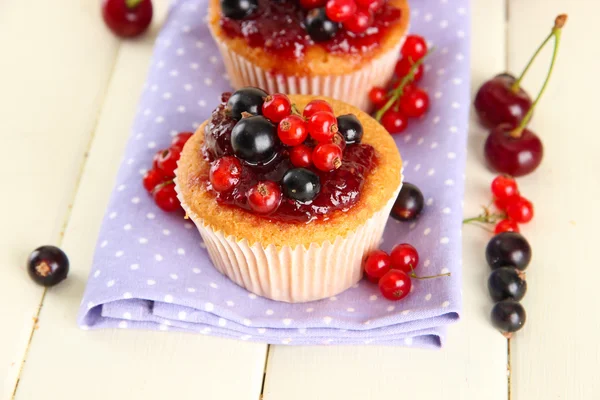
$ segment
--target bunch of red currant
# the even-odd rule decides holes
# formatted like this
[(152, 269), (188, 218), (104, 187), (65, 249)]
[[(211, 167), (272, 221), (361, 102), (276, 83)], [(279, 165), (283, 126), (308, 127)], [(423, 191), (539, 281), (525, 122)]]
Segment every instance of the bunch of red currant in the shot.
[(423, 37), (416, 35), (408, 35), (401, 49), (401, 57), (395, 66), (395, 79), (388, 88), (374, 87), (369, 93), (369, 97), (376, 110), (375, 118), (392, 134), (402, 133), (407, 127), (409, 118), (418, 118), (424, 115), (429, 108), (430, 101), (428, 93), (414, 84), (422, 79), (424, 72), (422, 63), (424, 58), (428, 53), (427, 43)]
[(175, 177), (175, 172), (180, 155), (184, 145), (193, 133), (189, 132), (182, 132), (175, 136), (172, 141), (171, 146), (167, 149), (159, 150), (155, 155), (153, 159), (152, 168), (143, 176), (143, 184), (146, 190), (151, 193), (158, 207), (167, 212), (172, 212), (181, 209), (180, 203), (175, 192), (175, 185), (173, 180)]

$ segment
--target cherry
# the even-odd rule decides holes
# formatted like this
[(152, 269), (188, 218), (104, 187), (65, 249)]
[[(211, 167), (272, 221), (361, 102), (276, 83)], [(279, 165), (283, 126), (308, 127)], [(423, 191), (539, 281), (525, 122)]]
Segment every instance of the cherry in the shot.
[(387, 101), (388, 100), (387, 96), (387, 92), (385, 88), (379, 87), (374, 87), (370, 90), (369, 94), (369, 98), (372, 103), (377, 107), (380, 107), (384, 105)]
[(159, 208), (166, 212), (172, 212), (180, 209), (180, 203), (177, 197), (177, 194), (175, 190), (175, 185), (172, 181), (168, 181), (159, 185), (154, 189), (153, 193), (153, 197), (155, 202)]
[(151, 22), (153, 13), (153, 8), (151, 0), (103, 0), (102, 5), (102, 13), (104, 21), (114, 34), (121, 37), (134, 37), (140, 35), (147, 29)]
[(530, 245), (527, 241), (521, 234), (514, 232), (504, 232), (496, 235), (490, 240), (486, 248), (486, 259), (491, 268), (495, 269), (506, 266), (513, 266), (520, 270), (525, 270), (529, 264), (532, 254)]
[(412, 286), (411, 278), (406, 272), (396, 269), (392, 269), (380, 278), (378, 283), (380, 291), (385, 298), (394, 301), (402, 299), (408, 295)]
[(288, 115), (279, 122), (277, 129), (279, 139), (285, 144), (289, 146), (296, 146), (304, 142), (308, 135), (306, 124), (303, 118), (297, 115)]
[(419, 262), (419, 256), (417, 250), (411, 245), (407, 243), (403, 243), (395, 245), (390, 253), (391, 259), (391, 264), (393, 269), (401, 270), (407, 273), (411, 273), (415, 269), (416, 269)]
[(158, 156), (156, 159), (156, 167), (164, 176), (169, 177), (175, 177), (175, 171), (177, 167), (177, 163), (180, 157), (181, 149), (177, 147), (171, 147), (171, 148), (164, 150), (158, 154)]
[(527, 289), (527, 284), (525, 278), (525, 273), (512, 267), (503, 267), (492, 271), (488, 279), (488, 290), (492, 299), (496, 302), (508, 299), (519, 301), (525, 296)]
[(255, 213), (262, 214), (268, 214), (276, 210), (280, 204), (282, 195), (280, 187), (277, 183), (270, 181), (262, 181), (264, 182), (259, 182), (248, 190), (247, 194), (248, 204)]
[(426, 42), (424, 38), (418, 35), (408, 35), (401, 49), (401, 55), (405, 58), (410, 59), (416, 61), (422, 58), (426, 55), (427, 51), (427, 46)]
[(324, 100), (313, 100), (308, 103), (304, 109), (302, 114), (305, 119), (309, 119), (312, 115), (320, 111), (324, 111), (329, 112), (333, 114), (333, 110), (330, 104)]
[(57, 247), (48, 245), (42, 246), (34, 250), (28, 257), (27, 268), (28, 273), (31, 279), (38, 284), (46, 287), (50, 287), (55, 285), (66, 279), (69, 271), (69, 260), (65, 253)]
[(368, 254), (365, 260), (364, 267), (364, 271), (366, 276), (368, 280), (372, 282), (377, 283), (381, 277), (387, 273), (391, 268), (391, 259), (388, 254), (381, 250), (375, 250)]
[(392, 208), (391, 216), (401, 221), (407, 221), (414, 220), (421, 212), (424, 206), (424, 196), (418, 187), (410, 183), (406, 182), (403, 184), (399, 194)]
[(509, 74), (500, 74), (495, 77), (487, 81), (479, 88), (474, 101), (474, 107), (479, 118), (482, 124), (491, 128), (503, 123), (509, 123), (515, 126), (519, 124), (532, 106), (532, 101), (530, 97), (519, 85), (515, 77)]
[(408, 118), (403, 112), (391, 110), (386, 111), (381, 118), (381, 123), (386, 130), (391, 134), (397, 134), (403, 132), (407, 128), (408, 122)]
[(173, 139), (171, 143), (171, 147), (176, 147), (182, 150), (184, 146), (191, 137), (193, 134), (193, 132), (181, 132), (176, 135)]
[(286, 95), (277, 93), (266, 97), (262, 106), (262, 114), (273, 123), (277, 123), (281, 121), (286, 116), (290, 115), (292, 107), (291, 103), (289, 99)]
[(499, 175), (492, 180), (491, 187), (491, 191), (495, 198), (500, 199), (507, 199), (514, 196), (519, 194), (518, 187), (515, 179), (510, 176), (504, 175)]
[(507, 219), (505, 219), (498, 222), (495, 227), (494, 232), (496, 234), (504, 232), (520, 232), (520, 230), (517, 222)]
[(162, 172), (157, 169), (153, 168), (146, 173), (143, 178), (143, 186), (148, 192), (152, 192), (156, 186), (168, 179)]
[(491, 319), (494, 326), (503, 333), (505, 337), (510, 338), (513, 332), (520, 330), (524, 325), (526, 321), (526, 315), (525, 310), (519, 302), (512, 300), (505, 300), (497, 303), (493, 308), (491, 312)]
[(489, 166), (494, 170), (498, 172), (515, 176), (521, 176), (526, 175), (534, 171), (540, 164), (543, 158), (543, 145), (539, 137), (533, 132), (528, 129), (523, 129), (516, 132), (512, 125), (506, 124), (501, 124), (492, 130), (486, 140), (484, 147), (485, 157)]
[(223, 192), (231, 190), (239, 183), (242, 172), (242, 167), (240, 162), (236, 157), (230, 156), (225, 156), (213, 162), (209, 172), (209, 179), (213, 189), (219, 192)]
[(533, 205), (530, 201), (523, 197), (518, 197), (513, 200), (509, 201), (506, 206), (506, 212), (509, 218), (514, 221), (518, 223), (526, 223), (532, 220), (534, 214), (534, 210)]
[(342, 22), (348, 19), (356, 12), (357, 8), (356, 4), (354, 0), (328, 0), (326, 4), (326, 14), (329, 19), (335, 22)]
[(307, 128), (312, 138), (318, 142), (330, 142), (335, 134), (338, 130), (336, 117), (331, 112), (325, 111), (318, 111), (310, 116), (307, 122)]
[(300, 4), (302, 8), (307, 9), (311, 9), (320, 7), (324, 7), (327, 2), (327, 0), (300, 0)]
[(342, 151), (338, 145), (331, 143), (323, 143), (316, 146), (312, 154), (312, 162), (316, 168), (322, 171), (328, 172), (338, 168), (342, 165)]
[(400, 98), (399, 102), (400, 108), (405, 115), (416, 118), (421, 116), (425, 114), (429, 107), (429, 98), (428, 93), (421, 89), (415, 89), (405, 94)]
[(373, 15), (368, 11), (359, 9), (341, 24), (346, 30), (355, 34), (359, 34), (363, 33), (372, 25), (373, 21)]
[(291, 163), (296, 167), (309, 168), (312, 164), (312, 149), (305, 145), (300, 145), (292, 148), (290, 151), (289, 155)]
[[(407, 58), (401, 58), (397, 63), (395, 67), (395, 75), (401, 78), (409, 74), (414, 63), (416, 62)], [(419, 64), (414, 71), (414, 81), (417, 82), (421, 80), (423, 76), (423, 65)]]

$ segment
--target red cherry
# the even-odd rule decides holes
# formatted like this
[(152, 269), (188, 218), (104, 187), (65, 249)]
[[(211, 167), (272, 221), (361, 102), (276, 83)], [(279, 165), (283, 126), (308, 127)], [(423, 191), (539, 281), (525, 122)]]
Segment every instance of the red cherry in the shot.
[(425, 56), (427, 52), (427, 46), (426, 42), (424, 38), (418, 35), (408, 35), (401, 49), (401, 54), (404, 58), (408, 58), (414, 62), (417, 61)]
[(529, 95), (520, 87), (516, 92), (511, 89), (516, 80), (512, 75), (506, 74), (501, 74), (486, 82), (479, 88), (474, 101), (474, 107), (481, 123), (490, 128), (495, 127), (500, 124), (507, 123), (517, 126), (532, 106), (532, 101)]
[(402, 299), (408, 295), (412, 286), (411, 277), (405, 272), (400, 270), (392, 269), (380, 278), (378, 283), (380, 291), (385, 298), (394, 301)]
[(285, 144), (289, 146), (295, 146), (304, 142), (308, 135), (306, 123), (302, 117), (295, 115), (288, 115), (279, 122), (277, 129), (279, 139)]
[(502, 124), (492, 130), (487, 139), (484, 147), (485, 157), (490, 167), (500, 173), (506, 174), (516, 177), (528, 174), (535, 170), (541, 162), (543, 157), (543, 146), (541, 141), (537, 135), (528, 129), (523, 129), (521, 136), (517, 137), (510, 136), (513, 129), (512, 125)]
[(290, 151), (290, 160), (292, 164), (296, 167), (307, 168), (312, 165), (312, 149), (305, 145), (294, 146)]
[(417, 251), (412, 245), (405, 243), (395, 245), (390, 254), (392, 266), (393, 269), (401, 270), (409, 273), (416, 269), (418, 265), (419, 261), (419, 256)]
[(308, 132), (309, 132), (312, 138), (318, 142), (330, 142), (335, 134), (338, 130), (336, 117), (331, 112), (325, 111), (320, 111), (311, 115), (307, 123)]
[(270, 95), (266, 97), (262, 106), (262, 112), (263, 116), (270, 120), (271, 122), (276, 123), (280, 122), (286, 116), (290, 115), (292, 107), (291, 103), (289, 99), (286, 95), (277, 93), (276, 94)]
[(356, 4), (354, 0), (328, 0), (326, 4), (326, 14), (329, 19), (335, 22), (342, 22), (348, 19), (356, 12), (357, 8)]
[(300, 4), (302, 8), (307, 9), (311, 9), (325, 6), (327, 2), (327, 0), (300, 0)]
[(175, 177), (175, 171), (177, 167), (177, 163), (180, 157), (181, 149), (177, 147), (172, 147), (158, 153), (158, 156), (155, 160), (156, 164), (156, 168), (162, 172), (164, 176), (171, 177)]
[(403, 132), (406, 128), (408, 124), (408, 117), (401, 112), (390, 109), (384, 113), (381, 119), (381, 123), (386, 130), (391, 134), (397, 134)]
[(132, 37), (142, 34), (148, 27), (152, 19), (153, 9), (151, 0), (103, 0), (102, 5), (102, 14), (105, 22), (112, 32), (121, 37)]
[(509, 176), (505, 175), (499, 175), (492, 181), (491, 186), (491, 191), (495, 198), (500, 199), (506, 199), (519, 194), (518, 187), (515, 179)]
[(239, 183), (242, 172), (241, 162), (236, 157), (230, 156), (225, 156), (213, 162), (210, 169), (209, 175), (209, 179), (214, 190), (219, 192), (223, 192), (231, 190)]
[(429, 98), (428, 93), (421, 89), (415, 89), (403, 95), (399, 100), (400, 108), (408, 117), (413, 117), (415, 118), (420, 117), (425, 114), (429, 107)]
[(506, 206), (506, 212), (509, 218), (510, 219), (518, 223), (526, 223), (532, 220), (534, 214), (534, 210), (533, 205), (530, 201), (523, 197), (518, 197), (513, 200), (509, 201)]
[(373, 21), (373, 15), (368, 11), (363, 10), (359, 9), (346, 20), (343, 23), (343, 27), (348, 31), (357, 34), (363, 33), (372, 25)]
[(148, 192), (152, 192), (156, 186), (170, 178), (166, 178), (162, 172), (156, 169), (151, 169), (144, 175), (143, 180), (143, 186)]
[[(401, 78), (409, 74), (411, 68), (414, 62), (406, 58), (401, 58), (397, 63), (395, 67), (395, 73), (398, 78)], [(414, 78), (413, 82), (417, 82), (421, 80), (423, 75), (423, 64), (420, 64), (416, 69), (414, 74)]]
[(342, 163), (342, 152), (340, 148), (336, 144), (330, 143), (324, 143), (316, 146), (312, 154), (312, 160), (315, 167), (320, 170), (327, 172), (331, 171), (340, 167)]
[(374, 12), (381, 8), (384, 4), (386, 0), (355, 0), (355, 1), (360, 8), (370, 10), (368, 11)]
[(387, 101), (387, 90), (381, 87), (374, 87), (370, 90), (369, 94), (369, 98), (372, 103), (377, 107), (382, 107)]
[(255, 213), (262, 214), (267, 214), (272, 212), (279, 207), (281, 199), (281, 189), (277, 183), (270, 181), (262, 181), (264, 182), (259, 182), (254, 186), (248, 190), (247, 195), (248, 203), (250, 207)]
[(512, 220), (504, 219), (506, 220), (502, 220), (496, 224), (494, 232), (496, 234), (504, 232), (520, 232), (519, 228), (518, 223)]
[(333, 114), (333, 110), (330, 104), (324, 100), (320, 100), (316, 99), (318, 100), (313, 100), (307, 104), (303, 111), (303, 117), (308, 120), (312, 115), (320, 111), (325, 111), (329, 112)]
[(168, 183), (165, 183), (156, 187), (153, 192), (153, 197), (156, 205), (164, 211), (169, 212), (177, 211), (180, 207), (180, 203), (177, 197), (175, 189), (175, 185), (172, 181)]
[(173, 139), (171, 143), (171, 147), (176, 147), (182, 150), (184, 146), (194, 133), (190, 132), (181, 132), (176, 135)]
[(368, 254), (364, 264), (364, 270), (367, 277), (371, 282), (377, 283), (381, 277), (389, 271), (391, 267), (391, 259), (388, 254), (381, 250), (375, 250)]

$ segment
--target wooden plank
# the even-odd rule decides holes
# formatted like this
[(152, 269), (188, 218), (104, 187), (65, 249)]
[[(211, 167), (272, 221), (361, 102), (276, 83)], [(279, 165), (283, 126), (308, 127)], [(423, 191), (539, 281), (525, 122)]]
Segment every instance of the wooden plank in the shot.
[[(261, 389), (266, 353), (265, 345), (187, 334), (139, 331), (81, 331), (75, 324), (76, 314), (88, 275), (97, 234), (122, 156), (147, 70), (154, 38), (148, 35), (138, 42), (123, 42), (92, 146), (62, 245), (72, 259), (73, 271), (69, 279), (48, 293), (23, 371), (17, 393), (16, 399), (38, 399), (58, 396), (62, 399), (108, 399), (112, 398), (145, 399), (166, 399), (174, 396), (178, 399), (258, 399)], [(47, 371), (58, 371), (69, 380), (57, 379), (57, 375)]]
[(12, 394), (34, 323), (33, 318), (37, 313), (43, 290), (30, 281), (25, 270), (25, 261), (30, 251), (41, 245), (58, 243), (81, 169), (117, 52), (118, 41), (108, 34), (98, 19), (98, 3), (73, 0), (32, 0), (25, 3), (17, 0), (0, 1), (0, 47), (3, 53), (0, 63), (0, 133), (3, 154), (0, 160), (4, 187), (0, 210), (2, 225), (0, 232), (0, 268), (3, 272), (0, 281), (0, 314), (2, 318), (0, 343), (0, 398), (7, 398)]
[[(507, 377), (506, 373), (507, 351), (506, 340), (490, 326), (488, 314), (491, 307), (484, 282), (489, 271), (485, 263), (484, 250), (488, 235), (476, 227), (466, 227), (463, 234), (464, 260), (463, 286), (464, 294), (464, 319), (457, 325), (450, 327), (447, 347), (439, 351), (386, 347), (296, 347), (272, 346), (267, 366), (264, 396), (265, 400), (376, 399), (391, 398), (500, 400), (507, 398)], [(483, 80), (505, 69), (505, 12), (503, 2), (490, 2), (486, 0), (472, 0), (472, 82), (474, 91)], [(481, 151), (485, 132), (472, 120), (470, 136), (465, 205), (465, 214), (479, 213), (479, 206), (489, 201), (488, 187), (492, 174), (481, 166)]]
[[(521, 180), (522, 191), (535, 202), (536, 218), (524, 231), (533, 248), (533, 261), (528, 270), (528, 293), (524, 301), (528, 319), (526, 327), (512, 340), (511, 349), (514, 399), (600, 399), (600, 383), (597, 378), (600, 356), (598, 305), (595, 283), (600, 276), (595, 255), (598, 222), (597, 201), (600, 195), (600, 181), (593, 175), (600, 170), (600, 139), (594, 128), (600, 125), (595, 79), (600, 66), (600, 48), (589, 42), (600, 35), (596, 16), (600, 10), (600, 3), (590, 0), (514, 0), (510, 3), (509, 38), (510, 69), (518, 74), (551, 26), (554, 17), (561, 12), (569, 13), (569, 20), (563, 34), (559, 58), (550, 84), (531, 123), (531, 128), (542, 137), (545, 147), (544, 161), (536, 173)], [(525, 86), (534, 96), (545, 76), (551, 55), (550, 48), (542, 54), (525, 81)]]

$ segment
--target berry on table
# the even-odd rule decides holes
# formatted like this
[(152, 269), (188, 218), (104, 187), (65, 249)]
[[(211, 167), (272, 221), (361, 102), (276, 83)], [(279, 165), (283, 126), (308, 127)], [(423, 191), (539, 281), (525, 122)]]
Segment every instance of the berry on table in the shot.
[(273, 123), (278, 123), (287, 116), (289, 116), (291, 112), (292, 108), (291, 102), (287, 96), (283, 94), (275, 93), (277, 94), (270, 95), (266, 97), (262, 106), (262, 114)]
[(514, 198), (507, 202), (506, 207), (506, 212), (509, 218), (514, 221), (518, 223), (526, 223), (532, 220), (534, 214), (534, 210), (533, 205), (530, 201), (523, 197), (518, 196)]
[(278, 136), (282, 143), (289, 146), (296, 146), (304, 142), (308, 135), (307, 127), (303, 118), (297, 115), (288, 115), (279, 122), (277, 129)]
[(281, 189), (277, 183), (270, 181), (266, 181), (262, 182), (259, 182), (247, 191), (248, 204), (253, 211), (259, 214), (268, 214), (274, 211), (278, 208), (281, 201)]
[(171, 147), (176, 147), (182, 150), (184, 146), (191, 137), (192, 135), (193, 137), (193, 132), (181, 132), (176, 135), (173, 139), (171, 143)]
[(292, 148), (290, 151), (289, 155), (291, 163), (296, 167), (309, 168), (312, 164), (312, 152), (313, 150), (309, 147), (305, 145), (300, 145)]
[(379, 87), (374, 87), (370, 90), (369, 94), (369, 98), (372, 103), (377, 107), (380, 107), (384, 105), (387, 101), (388, 100), (387, 96), (387, 92), (385, 88)]
[(242, 119), (235, 125), (231, 133), (231, 144), (235, 155), (239, 158), (251, 164), (266, 163), (273, 159), (276, 153), (276, 128), (272, 123), (262, 116), (251, 116)]
[(504, 175), (500, 175), (494, 178), (491, 184), (491, 191), (495, 198), (502, 199), (507, 199), (511, 197), (515, 196), (519, 194), (519, 192), (516, 180), (510, 176)]
[(155, 202), (157, 206), (166, 212), (172, 212), (180, 209), (180, 203), (177, 197), (177, 194), (175, 190), (175, 184), (171, 181), (165, 182), (157, 186), (154, 190), (152, 194)]
[(494, 232), (496, 234), (504, 232), (520, 232), (520, 230), (517, 222), (514, 221), (509, 219), (505, 219), (500, 221), (495, 225)]
[(143, 185), (145, 189), (149, 192), (153, 191), (155, 187), (166, 180), (171, 179), (165, 176), (162, 172), (158, 170), (153, 168), (146, 173), (143, 178)]
[(488, 290), (493, 301), (496, 302), (509, 299), (516, 301), (520, 301), (525, 296), (527, 289), (527, 284), (524, 272), (520, 271), (513, 267), (501, 267), (491, 272), (491, 273), (488, 279)]
[(312, 115), (318, 112), (323, 111), (333, 114), (333, 109), (329, 103), (324, 100), (316, 99), (308, 103), (304, 109), (302, 114), (304, 118), (308, 120)]
[(342, 135), (344, 140), (346, 144), (357, 144), (361, 142), (364, 131), (363, 127), (361, 123), (355, 115), (351, 114), (337, 116), (337, 124), (338, 132)]
[(305, 168), (295, 168), (287, 171), (282, 178), (282, 190), (284, 195), (288, 198), (302, 202), (307, 202), (311, 201), (319, 194), (321, 186), (319, 176), (313, 172)]
[(338, 23), (331, 21), (326, 14), (325, 8), (314, 8), (309, 10), (305, 19), (305, 27), (308, 34), (314, 42), (324, 42), (333, 38), (339, 29)]
[(312, 161), (315, 167), (320, 170), (326, 172), (334, 170), (338, 168), (342, 165), (342, 151), (338, 145), (331, 143), (321, 143), (314, 148), (312, 155)]
[(326, 111), (318, 111), (310, 116), (307, 122), (307, 128), (312, 138), (318, 142), (331, 142), (332, 139), (336, 132), (338, 132), (337, 120), (333, 113)]
[(32, 280), (38, 284), (47, 287), (51, 287), (61, 282), (67, 277), (69, 270), (69, 260), (65, 253), (56, 246), (42, 246), (34, 250), (28, 257), (27, 268), (28, 273)]
[(540, 164), (543, 158), (543, 145), (540, 139), (535, 133), (528, 129), (514, 130), (510, 124), (501, 124), (493, 129), (489, 134), (484, 145), (484, 150), (485, 158), (489, 166), (495, 171), (513, 176), (521, 176), (526, 175), (534, 171)]
[(342, 22), (350, 18), (356, 12), (357, 8), (356, 4), (354, 0), (328, 0), (325, 8), (327, 17), (331, 20), (335, 22)]
[(180, 157), (181, 153), (181, 149), (177, 147), (171, 147), (171, 148), (161, 151), (156, 159), (156, 167), (164, 176), (169, 177), (175, 177), (175, 171), (177, 167), (177, 163)]
[(411, 273), (417, 268), (419, 261), (419, 256), (417, 250), (411, 245), (407, 243), (403, 243), (395, 245), (390, 253), (391, 261), (391, 265), (393, 269), (399, 270), (403, 271), (407, 273)]
[(416, 185), (406, 182), (405, 181), (392, 208), (391, 215), (392, 217), (401, 221), (407, 221), (414, 220), (421, 212), (424, 206), (424, 197), (421, 191)]
[(390, 109), (383, 114), (381, 118), (381, 123), (384, 128), (391, 134), (397, 134), (403, 132), (407, 128), (408, 124), (408, 117), (404, 113)]
[[(415, 61), (407, 58), (401, 58), (397, 63), (395, 67), (395, 72), (396, 76), (400, 78), (404, 77), (408, 75)], [(424, 68), (422, 64), (419, 64), (415, 69), (413, 81), (417, 82), (421, 80), (423, 76)]]
[(253, 115), (257, 115), (261, 114), (264, 100), (268, 95), (266, 92), (258, 88), (252, 87), (245, 87), (234, 92), (230, 97), (227, 103), (227, 108), (232, 118), (238, 120), (242, 118), (242, 113), (248, 113)]
[(424, 38), (418, 35), (408, 35), (401, 49), (401, 55), (405, 58), (412, 60), (413, 62), (418, 60), (424, 57), (427, 53), (427, 46), (426, 42)]
[(343, 21), (342, 25), (346, 30), (355, 34), (359, 34), (363, 33), (372, 25), (373, 21), (373, 16), (370, 12), (365, 10), (359, 9), (347, 19)]
[(493, 308), (491, 312), (491, 317), (492, 323), (497, 329), (503, 333), (505, 337), (510, 338), (513, 333), (521, 329), (524, 325), (526, 321), (526, 315), (525, 310), (521, 304), (512, 300), (505, 300), (497, 303)]
[(485, 254), (488, 265), (493, 269), (508, 266), (513, 266), (520, 270), (525, 270), (529, 264), (532, 256), (531, 248), (525, 237), (518, 233), (514, 232), (503, 232), (496, 235), (488, 242)]
[(237, 20), (242, 19), (251, 15), (258, 7), (258, 0), (220, 0), (221, 9), (224, 16), (228, 18)]
[(379, 279), (378, 285), (382, 295), (387, 299), (395, 301), (402, 299), (408, 295), (412, 286), (411, 278), (406, 272), (396, 269), (392, 269)]
[(425, 114), (429, 107), (429, 98), (428, 93), (421, 89), (415, 89), (405, 94), (400, 98), (399, 102), (400, 108), (404, 114), (410, 117), (416, 118), (420, 117)]
[(370, 252), (365, 260), (364, 267), (364, 271), (366, 276), (368, 280), (372, 282), (377, 283), (381, 277), (387, 273), (391, 268), (391, 259), (388, 254), (381, 250), (375, 250)]
[(529, 95), (522, 89), (514, 76), (505, 73), (498, 75), (490, 80), (485, 82), (479, 89), (474, 100), (474, 107), (481, 123), (487, 127), (492, 128), (504, 123), (509, 123), (514, 126), (518, 125), (532, 106), (532, 101)]
[(103, 18), (106, 24), (115, 35), (125, 38), (138, 36), (146, 31), (151, 22), (153, 14), (153, 8), (151, 0), (103, 0), (102, 5), (102, 12)]
[(210, 182), (214, 190), (218, 192), (223, 192), (231, 190), (239, 183), (242, 172), (242, 167), (240, 162), (236, 157), (230, 156), (225, 156), (215, 161), (214, 161), (210, 168), (209, 177)]

